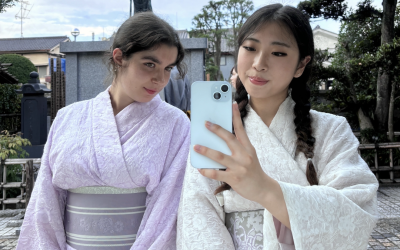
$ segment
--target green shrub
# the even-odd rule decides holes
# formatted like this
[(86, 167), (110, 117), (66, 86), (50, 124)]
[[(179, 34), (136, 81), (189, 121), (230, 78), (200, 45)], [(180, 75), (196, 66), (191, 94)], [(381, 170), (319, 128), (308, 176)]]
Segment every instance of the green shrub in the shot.
[(14, 54), (2, 54), (4, 55), (0, 55), (0, 64), (3, 63), (12, 63), (12, 66), (8, 67), (8, 72), (12, 75), (18, 79), (19, 83), (27, 83), (30, 78), (29, 74), (33, 71), (37, 71), (37, 70), (33, 63), (27, 58), (20, 55)]

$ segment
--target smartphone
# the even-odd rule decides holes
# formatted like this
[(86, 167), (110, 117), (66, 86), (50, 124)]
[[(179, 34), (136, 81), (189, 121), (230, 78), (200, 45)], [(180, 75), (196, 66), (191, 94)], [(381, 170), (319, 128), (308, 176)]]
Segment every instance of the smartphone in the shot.
[(231, 152), (225, 141), (210, 131), (205, 126), (205, 122), (208, 121), (219, 125), (223, 128), (232, 133), (232, 87), (230, 83), (223, 81), (198, 81), (191, 84), (191, 147), (190, 151), (191, 155), (191, 164), (194, 168), (205, 169), (225, 169), (226, 167), (194, 151), (193, 147), (197, 144), (203, 146), (219, 151), (227, 155), (231, 155)]

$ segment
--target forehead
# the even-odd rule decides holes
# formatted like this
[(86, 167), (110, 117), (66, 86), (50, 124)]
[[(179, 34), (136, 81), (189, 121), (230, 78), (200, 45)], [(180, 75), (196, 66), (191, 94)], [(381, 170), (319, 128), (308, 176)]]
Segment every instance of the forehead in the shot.
[(156, 59), (162, 64), (167, 64), (167, 65), (175, 63), (177, 59), (178, 54), (178, 50), (177, 47), (164, 44), (159, 44), (147, 50), (140, 51), (134, 54), (137, 56), (135, 57), (146, 58), (150, 57)]
[(255, 38), (261, 42), (261, 43), (265, 43), (269, 44), (273, 42), (282, 42), (286, 44), (290, 45), (291, 48), (297, 49), (297, 43), (292, 33), (287, 26), (278, 22), (269, 22), (262, 25), (253, 33), (249, 35), (249, 38)]

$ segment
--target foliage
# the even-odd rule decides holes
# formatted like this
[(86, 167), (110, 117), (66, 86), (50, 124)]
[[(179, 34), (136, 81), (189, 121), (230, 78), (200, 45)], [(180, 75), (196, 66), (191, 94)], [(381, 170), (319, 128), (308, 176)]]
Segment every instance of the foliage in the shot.
[(10, 134), (7, 130), (5, 130), (0, 133), (0, 158), (1, 160), (5, 160), (7, 158), (19, 158), (17, 157), (23, 158), (27, 156), (27, 152), (21, 147), (31, 145), (30, 141), (21, 137), (21, 133), (19, 133), (11, 135)]
[[(374, 111), (376, 106), (377, 80), (378, 72), (379, 68), (389, 73), (399, 89), (400, 77), (400, 9), (398, 5), (396, 12), (394, 33), (396, 37), (392, 43), (381, 45), (381, 18), (376, 16), (364, 17), (361, 22), (360, 19), (355, 17), (364, 11), (363, 7), (368, 6), (368, 1), (359, 4), (359, 9), (347, 15), (348, 18), (342, 22), (335, 53), (330, 55), (326, 52), (320, 51), (315, 52), (313, 71), (310, 82), (311, 88), (313, 91), (313, 85), (318, 85), (321, 81), (325, 81), (329, 78), (334, 78), (332, 88), (327, 95), (328, 103), (321, 103), (317, 100), (313, 100), (313, 108), (328, 111), (337, 114), (341, 112), (346, 112), (346, 117), (354, 129), (359, 128), (358, 122), (357, 111), (361, 108), (366, 116), (376, 125), (376, 121), (374, 121)], [(328, 67), (323, 67), (321, 62), (331, 60), (332, 64)], [(399, 98), (395, 104), (395, 108), (400, 113), (399, 104)], [(400, 122), (397, 122), (395, 131), (400, 129)], [(396, 95), (399, 95), (398, 90)]]
[[(15, 158), (24, 158), (29, 154), (21, 147), (31, 145), (30, 140), (21, 138), (21, 133), (11, 135), (8, 131), (5, 130), (0, 133), (0, 160), (4, 160), (8, 158), (10, 159)], [(17, 182), (21, 181), (19, 176), (22, 172), (22, 168), (21, 165), (9, 165), (7, 168), (7, 182)], [(7, 197), (16, 197), (19, 193), (19, 189), (10, 189), (8, 193), (7, 192)]]
[(15, 2), (17, 1), (14, 0), (0, 0), (0, 13), (5, 12), (5, 9), (8, 8), (15, 6)]
[(307, 0), (299, 3), (297, 7), (299, 9), (306, 15), (311, 18), (318, 18), (323, 17), (325, 20), (330, 18), (335, 20), (339, 19), (343, 19), (346, 15), (347, 5), (344, 0)]
[(254, 8), (252, 1), (248, 0), (221, 0), (219, 1), (209, 1), (209, 3), (202, 8), (201, 13), (194, 17), (192, 23), (194, 27), (189, 33), (192, 37), (204, 37), (208, 39), (208, 43), (210, 56), (206, 63), (206, 73), (216, 80), (222, 80), (222, 74), (220, 71), (221, 47), (221, 43), (223, 39), (227, 39), (230, 46), (234, 46), (237, 39), (238, 31)]
[(28, 59), (20, 55), (14, 54), (2, 54), (4, 55), (0, 55), (0, 63), (12, 63), (12, 66), (8, 67), (8, 72), (18, 79), (20, 83), (27, 83), (30, 78), (30, 73), (33, 71), (37, 71), (37, 70), (33, 63)]
[[(13, 114), (21, 112), (21, 95), (16, 94), (15, 90), (19, 88), (19, 86), (14, 84), (0, 84), (0, 114)], [(0, 130), (8, 130), (14, 132), (20, 131), (21, 121), (21, 116), (16, 116), (8, 117), (0, 116)]]
[(235, 48), (235, 58), (237, 58), (237, 52), (238, 54), (237, 47), (238, 49), (237, 41), (238, 33), (240, 29), (244, 23), (250, 15), (250, 14), (254, 9), (254, 5), (252, 1), (246, 0), (225, 0), (227, 15), (227, 25), (232, 30), (227, 35), (228, 45)]

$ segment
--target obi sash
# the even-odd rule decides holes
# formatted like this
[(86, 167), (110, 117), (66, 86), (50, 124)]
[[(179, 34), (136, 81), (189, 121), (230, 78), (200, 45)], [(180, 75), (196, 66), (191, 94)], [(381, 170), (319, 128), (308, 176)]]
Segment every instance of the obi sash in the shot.
[(135, 241), (138, 230), (146, 208), (146, 201), (147, 193), (145, 188), (125, 189), (110, 187), (82, 187), (68, 190), (64, 222), (67, 244), (78, 250), (94, 250), (98, 249), (117, 250), (129, 250)]

